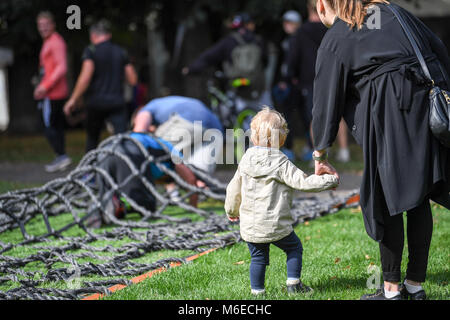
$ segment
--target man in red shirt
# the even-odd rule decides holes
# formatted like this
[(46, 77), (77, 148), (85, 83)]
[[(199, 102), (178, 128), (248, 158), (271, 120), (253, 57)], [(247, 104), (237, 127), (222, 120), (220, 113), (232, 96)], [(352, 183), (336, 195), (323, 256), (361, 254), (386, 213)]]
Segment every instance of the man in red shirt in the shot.
[(40, 54), (40, 72), (41, 80), (34, 92), (34, 97), (39, 103), (39, 107), (42, 111), (42, 117), (45, 128), (45, 134), (52, 148), (56, 154), (56, 159), (50, 164), (45, 167), (47, 172), (63, 171), (68, 168), (71, 163), (71, 159), (66, 155), (64, 130), (65, 120), (63, 109), (65, 101), (68, 95), (68, 88), (66, 76), (67, 70), (66, 44), (64, 40), (55, 30), (55, 24), (53, 15), (49, 12), (41, 12), (37, 18), (37, 24), (38, 30), (44, 42)]

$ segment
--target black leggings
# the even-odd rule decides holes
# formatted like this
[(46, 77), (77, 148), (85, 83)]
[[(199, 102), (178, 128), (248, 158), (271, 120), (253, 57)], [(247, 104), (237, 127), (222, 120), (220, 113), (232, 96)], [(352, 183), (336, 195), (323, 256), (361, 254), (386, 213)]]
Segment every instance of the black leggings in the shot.
[[(407, 212), (407, 237), (408, 243), (409, 259), (407, 268), (406, 279), (420, 283), (425, 282), (428, 260), (433, 228), (433, 219), (429, 200), (427, 198), (421, 205)], [(402, 256), (404, 245), (404, 228), (403, 213), (395, 216), (390, 216), (387, 210), (384, 210), (384, 237), (380, 244), (380, 251), (384, 282), (385, 281), (396, 283), (401, 281), (401, 268)]]

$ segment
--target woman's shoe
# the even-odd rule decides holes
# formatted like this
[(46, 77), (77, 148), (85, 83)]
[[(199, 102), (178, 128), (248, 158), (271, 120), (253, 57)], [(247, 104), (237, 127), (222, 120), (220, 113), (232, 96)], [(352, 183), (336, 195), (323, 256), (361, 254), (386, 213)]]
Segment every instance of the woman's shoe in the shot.
[(415, 293), (410, 293), (402, 283), (399, 287), (399, 289), (403, 299), (406, 300), (427, 300), (427, 298), (426, 294), (424, 290), (421, 290)]
[(378, 289), (375, 294), (367, 294), (362, 296), (360, 300), (403, 300), (401, 292), (399, 293), (401, 294), (394, 296), (396, 297), (388, 298), (385, 295), (384, 289)]

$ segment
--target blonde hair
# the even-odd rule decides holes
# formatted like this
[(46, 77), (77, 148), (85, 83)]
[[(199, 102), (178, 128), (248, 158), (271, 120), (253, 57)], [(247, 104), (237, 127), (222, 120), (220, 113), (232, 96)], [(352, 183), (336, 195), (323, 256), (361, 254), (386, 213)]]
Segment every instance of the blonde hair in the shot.
[(323, 0), (330, 4), (331, 8), (335, 11), (338, 17), (345, 22), (353, 29), (356, 25), (358, 29), (361, 29), (364, 23), (364, 20), (367, 14), (367, 9), (371, 6), (375, 4), (389, 4), (389, 1), (385, 0)]
[(251, 140), (255, 146), (268, 147), (281, 148), (283, 145), (289, 133), (287, 122), (283, 116), (278, 112), (274, 110), (267, 106), (264, 106), (263, 110), (258, 113), (252, 120), (251, 125)]

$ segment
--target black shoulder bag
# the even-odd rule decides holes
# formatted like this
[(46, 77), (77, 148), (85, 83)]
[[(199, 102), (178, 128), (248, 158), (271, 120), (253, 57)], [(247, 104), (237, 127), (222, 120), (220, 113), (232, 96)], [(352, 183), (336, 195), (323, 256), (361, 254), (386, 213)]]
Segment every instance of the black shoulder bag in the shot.
[(430, 82), (432, 86), (430, 93), (430, 108), (429, 125), (432, 132), (437, 139), (446, 147), (450, 148), (450, 92), (443, 90), (436, 85), (430, 73), (425, 60), (408, 26), (405, 22), (396, 8), (390, 5), (388, 6), (397, 18), (412, 46), (419, 61), (424, 74)]

